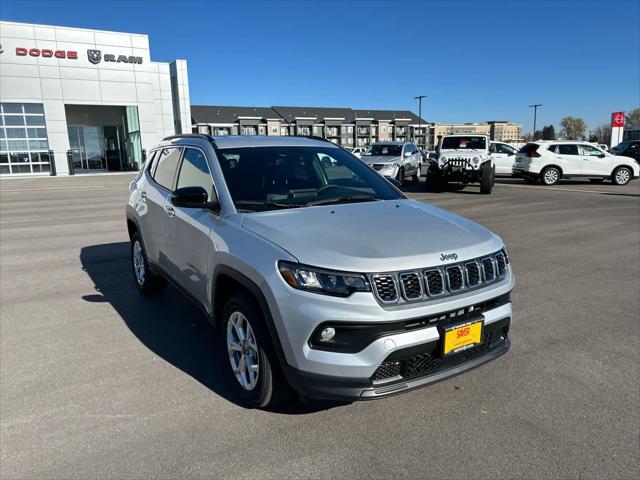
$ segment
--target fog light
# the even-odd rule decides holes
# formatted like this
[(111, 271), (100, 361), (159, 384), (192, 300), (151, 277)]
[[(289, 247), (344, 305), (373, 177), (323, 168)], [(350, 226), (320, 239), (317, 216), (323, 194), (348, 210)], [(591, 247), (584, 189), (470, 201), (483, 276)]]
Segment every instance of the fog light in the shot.
[(330, 327), (323, 329), (320, 334), (320, 340), (324, 342), (330, 341), (330, 340), (334, 338), (335, 334), (336, 333), (334, 328)]

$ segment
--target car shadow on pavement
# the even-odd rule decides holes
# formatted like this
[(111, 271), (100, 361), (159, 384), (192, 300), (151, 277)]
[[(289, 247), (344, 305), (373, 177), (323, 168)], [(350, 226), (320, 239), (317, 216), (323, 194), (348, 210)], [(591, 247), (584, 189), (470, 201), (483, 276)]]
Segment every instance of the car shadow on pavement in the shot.
[[(143, 297), (135, 287), (130, 268), (130, 254), (128, 241), (88, 246), (81, 248), (80, 259), (83, 269), (93, 281), (96, 294), (82, 296), (86, 302), (109, 302), (132, 332), (149, 350), (190, 376), (212, 391), (229, 401), (238, 404), (220, 362), (227, 360), (217, 347), (219, 341), (216, 331), (207, 320), (204, 313), (170, 284), (161, 296)], [(305, 414), (338, 406), (330, 403), (320, 403), (308, 406), (300, 403), (294, 394), (290, 399), (270, 409), (273, 413), (290, 414)]]

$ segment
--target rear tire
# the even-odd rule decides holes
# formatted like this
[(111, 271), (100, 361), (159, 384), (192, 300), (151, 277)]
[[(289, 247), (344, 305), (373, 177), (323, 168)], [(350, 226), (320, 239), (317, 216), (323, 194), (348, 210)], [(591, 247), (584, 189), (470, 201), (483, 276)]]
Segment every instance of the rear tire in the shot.
[(280, 370), (274, 348), (261, 311), (252, 298), (245, 294), (235, 294), (226, 303), (223, 311), (220, 335), (226, 359), (224, 362), (229, 382), (240, 403), (250, 408), (263, 408), (274, 404), (284, 399), (289, 391), (288, 386)]
[(399, 186), (403, 186), (404, 182), (404, 168), (402, 167), (400, 167), (396, 176), (396, 181), (397, 181)]
[(549, 186), (557, 184), (561, 178), (561, 174), (558, 168), (554, 167), (546, 167), (541, 173), (540, 177), (543, 184)]
[(433, 169), (429, 169), (426, 179), (425, 184), (425, 191), (430, 192), (439, 193), (443, 191), (445, 183), (443, 178), (441, 174), (438, 170)]
[(142, 239), (136, 230), (131, 237), (131, 263), (133, 278), (136, 285), (140, 293), (144, 295), (155, 295), (161, 293), (166, 286), (166, 280), (155, 274), (149, 269), (146, 251)]
[(480, 189), (480, 194), (491, 194), (495, 181), (495, 177), (494, 168), (487, 162), (481, 167)]
[(621, 186), (628, 184), (631, 180), (633, 176), (632, 170), (628, 167), (618, 167), (613, 173), (611, 178), (612, 182), (616, 185)]

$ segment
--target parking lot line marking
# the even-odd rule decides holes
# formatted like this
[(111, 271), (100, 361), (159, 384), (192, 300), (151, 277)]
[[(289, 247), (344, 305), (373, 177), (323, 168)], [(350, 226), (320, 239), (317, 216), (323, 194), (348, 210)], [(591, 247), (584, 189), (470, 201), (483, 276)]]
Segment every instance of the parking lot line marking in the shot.
[(566, 188), (556, 187), (548, 186), (550, 187), (541, 186), (537, 186), (517, 185), (511, 184), (501, 183), (496, 185), (513, 187), (527, 189), (543, 190), (556, 191), (563, 191), (583, 193), (606, 194), (616, 193), (614, 192), (603, 191), (591, 190), (580, 189)]
[(55, 187), (29, 188), (17, 189), (6, 189), (0, 188), (0, 193), (7, 192), (21, 192), (30, 191), (53, 190), (60, 190), (79, 189), (102, 188), (106, 187), (103, 185), (86, 185), (84, 186), (77, 186)]

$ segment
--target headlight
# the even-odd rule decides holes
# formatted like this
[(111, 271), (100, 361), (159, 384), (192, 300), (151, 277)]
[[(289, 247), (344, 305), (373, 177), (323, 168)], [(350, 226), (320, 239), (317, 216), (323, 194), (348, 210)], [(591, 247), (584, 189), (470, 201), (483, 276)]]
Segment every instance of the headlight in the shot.
[(447, 159), (446, 157), (440, 157), (438, 161), (442, 166), (445, 162), (446, 164)]
[(472, 160), (473, 164), (476, 165), (478, 164), (480, 160), (479, 157), (474, 157)]
[(336, 271), (323, 269), (295, 263), (280, 261), (278, 265), (279, 272), (287, 284), (294, 288), (322, 294), (343, 297), (347, 297), (354, 292), (363, 291), (370, 291), (370, 286), (366, 277), (362, 274)]

